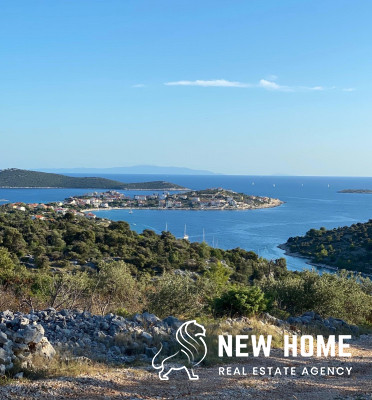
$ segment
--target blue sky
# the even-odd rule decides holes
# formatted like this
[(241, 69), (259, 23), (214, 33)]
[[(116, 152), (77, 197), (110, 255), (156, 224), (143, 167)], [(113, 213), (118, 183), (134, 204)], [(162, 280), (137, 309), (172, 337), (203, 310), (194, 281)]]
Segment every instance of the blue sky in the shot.
[(356, 0), (296, 0), (204, 1), (184, 0), (58, 0), (42, 1), (28, 0), (0, 1), (0, 167), (40, 168), (77, 167), (107, 167), (145, 164), (182, 166), (235, 174), (342, 175), (372, 176), (372, 78), (372, 2)]

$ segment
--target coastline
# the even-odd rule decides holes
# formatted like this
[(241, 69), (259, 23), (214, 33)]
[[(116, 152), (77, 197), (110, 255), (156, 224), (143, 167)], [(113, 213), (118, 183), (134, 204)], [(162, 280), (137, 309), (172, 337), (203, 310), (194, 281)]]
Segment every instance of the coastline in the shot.
[[(307, 264), (314, 267), (319, 268), (325, 269), (331, 271), (332, 273), (343, 270), (336, 267), (330, 266), (326, 264), (317, 263), (312, 261), (308, 257), (304, 256), (299, 253), (295, 252), (291, 252), (288, 245), (286, 243), (276, 246), (279, 248), (283, 250), (285, 255), (293, 257), (300, 258), (307, 260), (306, 263)], [(372, 274), (365, 273), (353, 270), (346, 270), (346, 271), (354, 273), (359, 274), (364, 277), (367, 277), (371, 278)]]
[(326, 264), (317, 263), (312, 261), (311, 260), (310, 258), (296, 252), (291, 252), (288, 245), (286, 243), (276, 246), (279, 248), (284, 251), (285, 255), (306, 260), (306, 264), (313, 266), (317, 268), (321, 268), (329, 270), (335, 272), (339, 270), (337, 267), (330, 266)]
[(175, 208), (153, 207), (117, 207), (97, 208), (93, 208), (81, 210), (80, 211), (85, 213), (86, 212), (102, 211), (119, 210), (149, 210), (172, 211), (247, 211), (264, 209), (271, 208), (275, 208), (280, 206), (284, 203), (280, 203), (282, 204), (269, 205), (261, 207), (249, 208), (210, 208), (212, 207), (204, 208), (195, 208), (185, 207)]

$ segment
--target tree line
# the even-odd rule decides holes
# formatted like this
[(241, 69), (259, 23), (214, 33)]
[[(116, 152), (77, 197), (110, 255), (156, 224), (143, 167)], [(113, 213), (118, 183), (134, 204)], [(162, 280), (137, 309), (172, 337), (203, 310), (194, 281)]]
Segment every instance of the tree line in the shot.
[(51, 214), (47, 220), (33, 220), (28, 212), (22, 212), (3, 207), (0, 213), (0, 308), (22, 309), (51, 307), (58, 308), (79, 308), (102, 314), (113, 312), (126, 315), (147, 310), (163, 317), (170, 315), (187, 318), (206, 316), (212, 317), (250, 315), (266, 310), (281, 318), (311, 310), (318, 312), (323, 316), (339, 317), (353, 323), (369, 323), (372, 317), (372, 285), (370, 280), (344, 272), (320, 275), (313, 271), (293, 272), (286, 270), (285, 259), (267, 260), (252, 252), (238, 248), (230, 250), (215, 249), (204, 243), (194, 243), (181, 239), (177, 239), (168, 231), (159, 235), (148, 229), (140, 234), (132, 231), (126, 222), (114, 222), (100, 219), (92, 221), (69, 213), (63, 215)]

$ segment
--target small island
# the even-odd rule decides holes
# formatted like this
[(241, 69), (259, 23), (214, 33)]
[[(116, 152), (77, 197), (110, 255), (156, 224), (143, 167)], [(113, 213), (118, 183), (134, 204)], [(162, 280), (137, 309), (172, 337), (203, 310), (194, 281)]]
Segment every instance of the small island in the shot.
[(167, 190), (172, 191), (185, 190), (186, 188), (176, 184), (163, 181), (158, 181), (134, 183), (124, 183), (119, 181), (97, 177), (74, 177), (57, 174), (11, 168), (0, 171), (0, 188), (63, 188), (104, 189), (127, 190)]
[(368, 189), (346, 189), (338, 191), (338, 193), (349, 193), (366, 194), (372, 194), (372, 190)]
[(63, 206), (79, 210), (92, 211), (102, 209), (166, 209), (209, 210), (242, 210), (268, 208), (280, 206), (283, 202), (278, 199), (249, 195), (228, 190), (221, 188), (215, 188), (196, 191), (189, 191), (178, 193), (155, 193), (148, 195), (143, 194), (131, 196), (115, 191), (100, 192), (89, 193), (82, 196), (76, 196), (70, 197), (64, 201)]

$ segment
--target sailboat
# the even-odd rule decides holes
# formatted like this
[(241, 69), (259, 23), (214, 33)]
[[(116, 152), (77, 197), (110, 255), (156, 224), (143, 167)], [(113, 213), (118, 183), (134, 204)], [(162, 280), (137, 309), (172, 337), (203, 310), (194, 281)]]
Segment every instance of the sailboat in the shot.
[(205, 231), (203, 227), (203, 243), (205, 243)]
[(133, 214), (133, 210), (131, 208), (129, 211), (129, 214)]
[(189, 237), (186, 232), (186, 225), (185, 223), (184, 234), (183, 239), (185, 240), (189, 240)]

